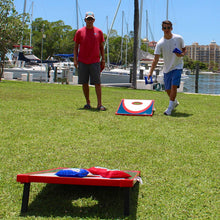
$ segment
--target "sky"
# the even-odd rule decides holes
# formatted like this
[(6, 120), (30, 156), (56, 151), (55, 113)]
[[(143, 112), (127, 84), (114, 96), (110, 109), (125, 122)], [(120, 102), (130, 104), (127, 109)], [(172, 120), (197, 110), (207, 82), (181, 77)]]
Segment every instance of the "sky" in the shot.
[[(173, 33), (182, 35), (186, 45), (190, 45), (196, 42), (200, 45), (209, 45), (213, 40), (220, 46), (220, 0), (168, 0), (168, 18), (173, 24)], [(51, 22), (60, 20), (64, 21), (65, 25), (70, 25), (73, 29), (77, 29), (76, 0), (26, 0), (26, 12), (31, 14), (32, 10), (31, 6), (33, 1), (33, 20), (40, 17)], [(148, 39), (158, 41), (163, 35), (161, 28), (161, 21), (166, 20), (167, 12), (167, 0), (143, 0), (142, 20), (141, 31), (141, 37), (144, 38), (148, 35)], [(111, 26), (120, 0), (78, 0), (79, 12), (79, 29), (83, 26), (85, 14), (88, 11), (93, 11), (96, 19), (94, 25), (102, 30), (106, 35), (108, 30)], [(119, 35), (125, 35), (134, 29), (133, 23), (134, 19), (134, 0), (122, 0), (112, 29), (116, 30)], [(15, 7), (19, 14), (23, 13), (25, 0), (14, 0)], [(148, 17), (149, 24), (148, 33), (146, 32), (147, 26), (146, 17)], [(123, 10), (124, 12), (124, 20), (122, 18)], [(139, 0), (139, 7), (141, 4), (141, 0)]]

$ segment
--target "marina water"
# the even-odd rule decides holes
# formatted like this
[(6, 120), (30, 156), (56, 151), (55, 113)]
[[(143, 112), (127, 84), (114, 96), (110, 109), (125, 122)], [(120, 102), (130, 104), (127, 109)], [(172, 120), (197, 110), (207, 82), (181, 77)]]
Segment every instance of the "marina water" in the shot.
[[(198, 87), (198, 93), (205, 94), (220, 94), (220, 74), (205, 74), (201, 73), (199, 74)], [(188, 75), (188, 78), (183, 79), (184, 83), (184, 92), (195, 93), (195, 75)]]

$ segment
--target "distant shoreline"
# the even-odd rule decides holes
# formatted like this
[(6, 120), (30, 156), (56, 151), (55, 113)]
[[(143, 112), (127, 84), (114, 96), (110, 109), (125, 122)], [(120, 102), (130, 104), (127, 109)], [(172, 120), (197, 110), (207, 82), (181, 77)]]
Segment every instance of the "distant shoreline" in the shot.
[(198, 73), (203, 74), (212, 74), (217, 75), (215, 74), (220, 74), (220, 73), (216, 72), (210, 72), (206, 71), (202, 71)]
[[(204, 71), (200, 71), (199, 74), (208, 75), (219, 75), (220, 73), (220, 72), (210, 72), (206, 71), (208, 72)], [(192, 74), (188, 74), (191, 75), (196, 75), (196, 73), (190, 73)]]

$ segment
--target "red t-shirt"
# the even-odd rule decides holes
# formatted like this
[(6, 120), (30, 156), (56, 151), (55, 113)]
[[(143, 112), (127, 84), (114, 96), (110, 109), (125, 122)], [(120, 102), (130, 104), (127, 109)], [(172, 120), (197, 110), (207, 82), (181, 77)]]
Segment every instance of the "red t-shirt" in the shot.
[(100, 44), (105, 41), (104, 40), (103, 32), (99, 29), (95, 27), (91, 28), (93, 29), (88, 29), (85, 27), (83, 27), (76, 32), (74, 39), (75, 42), (79, 44), (79, 48), (78, 59), (79, 62), (82, 62), (86, 64), (90, 64), (100, 62)]

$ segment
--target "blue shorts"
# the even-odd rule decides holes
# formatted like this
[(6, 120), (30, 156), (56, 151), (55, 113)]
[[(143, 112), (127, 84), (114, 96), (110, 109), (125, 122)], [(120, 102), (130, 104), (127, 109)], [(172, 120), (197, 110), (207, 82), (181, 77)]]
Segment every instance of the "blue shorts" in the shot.
[(172, 85), (178, 86), (176, 87), (179, 88), (181, 79), (182, 69), (176, 69), (174, 70), (173, 70), (167, 73), (164, 73), (164, 78), (165, 90), (170, 90)]

